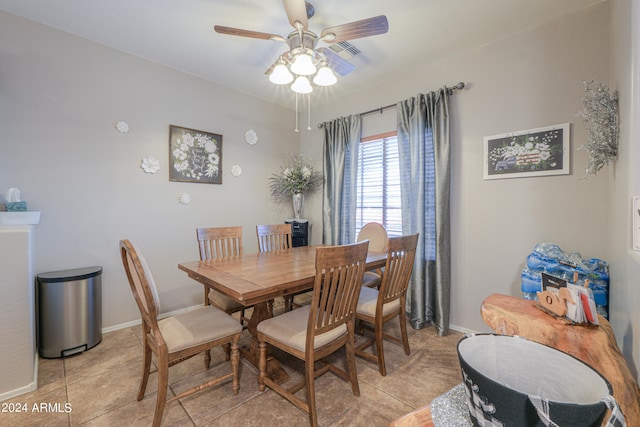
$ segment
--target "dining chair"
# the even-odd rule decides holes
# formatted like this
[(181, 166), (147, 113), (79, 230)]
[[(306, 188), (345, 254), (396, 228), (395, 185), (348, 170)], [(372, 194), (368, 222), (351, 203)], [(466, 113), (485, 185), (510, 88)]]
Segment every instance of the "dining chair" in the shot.
[[(358, 234), (356, 241), (369, 240), (370, 243), (369, 250), (373, 252), (386, 252), (387, 248), (388, 235), (386, 230), (382, 224), (375, 222), (371, 222), (364, 225)], [(378, 288), (382, 279), (382, 269), (378, 269), (375, 271), (366, 271), (363, 278), (363, 286), (369, 287)]]
[[(355, 310), (364, 272), (369, 242), (365, 241), (351, 245), (318, 247), (316, 251), (316, 270), (312, 300), (310, 304), (258, 323), (256, 335), (259, 345), (259, 390), (264, 392), (266, 385), (309, 415), (310, 426), (318, 426), (314, 382), (316, 378), (330, 371), (351, 384), (353, 395), (360, 396), (356, 370), (354, 348)], [(305, 374), (303, 380), (287, 388), (279, 385), (267, 375), (267, 343), (305, 362)], [(346, 371), (323, 359), (342, 348), (346, 351)], [(295, 395), (299, 390), (306, 388), (306, 400)], [(315, 362), (319, 362), (323, 365), (316, 371)]]
[(282, 224), (260, 225), (255, 226), (258, 240), (259, 252), (268, 252), (277, 250), (288, 249), (292, 247), (292, 225), (284, 223)]
[[(256, 230), (258, 241), (259, 252), (268, 252), (278, 250), (289, 249), (293, 247), (292, 242), (292, 224), (286, 224), (256, 225)], [(294, 297), (308, 292), (309, 291), (303, 291), (295, 293), (283, 295), (285, 312), (291, 311), (294, 306)], [(271, 305), (270, 311), (273, 312), (273, 306)]]
[[(197, 238), (201, 260), (205, 260), (223, 258), (242, 255), (243, 250), (242, 245), (242, 226), (230, 226), (228, 227), (202, 228), (196, 229)], [(248, 320), (245, 317), (245, 311), (246, 307), (233, 299), (213, 289), (205, 287), (205, 301), (229, 314), (241, 312), (241, 324)]]
[[(158, 386), (153, 423), (153, 427), (160, 426), (166, 403), (188, 396), (208, 387), (215, 386), (231, 378), (233, 395), (237, 395), (239, 390), (239, 365), (240, 355), (238, 345), (242, 331), (242, 326), (228, 314), (212, 306), (204, 306), (176, 315), (158, 320), (160, 303), (154, 279), (140, 250), (128, 240), (121, 240), (120, 245), (121, 257), (130, 286), (142, 318), (143, 340), (143, 371), (137, 398), (138, 402), (143, 399), (150, 374), (152, 355), (155, 354), (158, 376)], [(230, 345), (231, 373), (220, 376), (183, 392), (167, 400), (168, 374), (169, 367), (205, 351), (224, 345)]]
[[(361, 322), (366, 322), (374, 332), (374, 338), (366, 340), (355, 348), (356, 355), (370, 361), (377, 362), (381, 375), (386, 376), (386, 370), (383, 346), (383, 337), (403, 346), (406, 354), (410, 355), (410, 350), (407, 333), (405, 307), (407, 289), (414, 264), (418, 238), (418, 234), (389, 238), (387, 258), (381, 283), (379, 289), (362, 286), (356, 310), (356, 319)], [(399, 319), (401, 338), (383, 332), (384, 324), (396, 317)], [(373, 354), (363, 351), (375, 343), (377, 353)]]

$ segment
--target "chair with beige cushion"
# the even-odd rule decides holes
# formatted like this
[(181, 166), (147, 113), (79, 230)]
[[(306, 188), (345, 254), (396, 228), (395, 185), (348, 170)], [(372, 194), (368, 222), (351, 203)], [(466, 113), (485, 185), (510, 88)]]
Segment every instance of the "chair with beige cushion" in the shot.
[[(387, 248), (388, 235), (386, 230), (382, 224), (375, 222), (371, 222), (364, 225), (358, 234), (356, 241), (361, 242), (359, 241), (369, 240), (370, 244), (368, 249), (372, 252), (386, 252)], [(363, 286), (378, 288), (381, 282), (382, 276), (382, 269), (377, 269), (379, 270), (365, 272), (363, 280)]]
[[(298, 407), (308, 413), (311, 426), (317, 426), (317, 415), (314, 384), (315, 378), (329, 371), (350, 382), (353, 394), (359, 396), (359, 389), (355, 364), (354, 345), (355, 310), (366, 262), (368, 241), (350, 245), (318, 247), (316, 251), (316, 272), (312, 300), (311, 304), (263, 321), (257, 325), (257, 336), (260, 354), (258, 383), (262, 392), (266, 385)], [(305, 374), (303, 380), (288, 388), (284, 388), (269, 378), (266, 369), (267, 343), (305, 362)], [(347, 372), (323, 359), (343, 347), (345, 348)], [(299, 391), (306, 387), (306, 400), (294, 395)], [(323, 365), (316, 370), (315, 365), (318, 361)]]
[[(356, 348), (356, 355), (370, 361), (377, 362), (381, 375), (386, 375), (383, 345), (383, 337), (403, 346), (406, 354), (410, 355), (410, 350), (407, 333), (405, 307), (407, 289), (414, 264), (418, 238), (418, 234), (389, 238), (388, 243), (388, 255), (379, 289), (362, 286), (357, 307), (356, 318), (372, 326), (375, 338), (367, 340)], [(384, 324), (397, 316), (400, 324), (401, 338), (384, 333), (383, 328)], [(376, 344), (375, 354), (368, 353), (363, 351), (374, 343)]]
[(292, 228), (291, 224), (282, 223), (284, 224), (258, 225), (256, 227), (256, 231), (258, 240), (259, 252), (268, 252), (278, 250), (290, 249), (292, 246)]
[[(223, 258), (242, 255), (242, 226), (230, 226), (228, 227), (204, 228), (197, 228), (196, 230), (200, 256), (200, 260)], [(241, 322), (246, 321), (245, 316), (245, 309), (246, 307), (229, 297), (213, 289), (205, 287), (205, 301), (229, 314), (241, 312)]]
[[(256, 231), (257, 233), (259, 252), (266, 252), (289, 249), (293, 247), (292, 242), (292, 224), (256, 225)], [(284, 295), (284, 311), (291, 311), (294, 305), (294, 297), (309, 291), (305, 291), (292, 294)], [(273, 312), (271, 304), (270, 311)]]
[[(231, 379), (233, 395), (237, 395), (239, 390), (239, 350), (238, 345), (242, 331), (242, 326), (228, 314), (212, 306), (204, 306), (170, 317), (158, 321), (158, 315), (160, 307), (158, 295), (154, 280), (146, 262), (138, 248), (128, 240), (121, 240), (120, 245), (121, 257), (130, 286), (142, 318), (143, 342), (143, 371), (137, 398), (138, 402), (143, 399), (148, 382), (153, 354), (155, 354), (158, 376), (158, 386), (153, 426), (160, 426), (166, 403), (188, 396), (201, 390)], [(223, 345), (230, 345), (231, 373), (212, 379), (167, 400), (168, 374), (169, 367), (198, 354)]]

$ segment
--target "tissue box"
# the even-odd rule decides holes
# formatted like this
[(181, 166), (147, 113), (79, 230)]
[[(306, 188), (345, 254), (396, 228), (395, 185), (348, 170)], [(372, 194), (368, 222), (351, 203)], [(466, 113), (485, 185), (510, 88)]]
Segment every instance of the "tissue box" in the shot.
[(6, 207), (7, 211), (12, 212), (20, 212), (25, 211), (27, 210), (27, 206), (25, 201), (22, 201), (18, 202), (6, 202)]

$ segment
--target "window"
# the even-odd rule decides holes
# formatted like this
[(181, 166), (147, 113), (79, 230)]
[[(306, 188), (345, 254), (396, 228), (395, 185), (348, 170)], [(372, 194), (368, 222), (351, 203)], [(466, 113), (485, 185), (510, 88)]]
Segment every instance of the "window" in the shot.
[(363, 225), (369, 222), (379, 222), (385, 227), (389, 236), (397, 236), (402, 235), (402, 225), (399, 163), (397, 137), (396, 131), (387, 134), (364, 138), (359, 145), (357, 181), (356, 224), (356, 237)]

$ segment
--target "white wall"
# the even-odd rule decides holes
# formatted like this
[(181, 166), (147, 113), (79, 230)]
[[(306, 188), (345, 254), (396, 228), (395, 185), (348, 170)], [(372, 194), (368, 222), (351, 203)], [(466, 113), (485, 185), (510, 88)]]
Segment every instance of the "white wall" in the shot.
[(615, 167), (608, 170), (610, 181), (610, 191), (608, 207), (610, 219), (609, 226), (609, 246), (611, 262), (611, 312), (612, 324), (620, 347), (633, 373), (637, 378), (640, 365), (640, 289), (638, 281), (640, 274), (640, 252), (632, 251), (632, 224), (631, 203), (633, 196), (640, 196), (640, 170), (637, 165), (640, 154), (640, 123), (638, 116), (640, 109), (640, 5), (634, 0), (614, 0), (612, 10), (612, 73), (610, 86), (618, 91), (620, 108), (620, 135), (619, 152)]
[[(198, 259), (195, 228), (201, 226), (243, 225), (244, 229), (244, 248), (249, 252), (257, 251), (255, 228), (256, 223), (278, 222), (292, 215), (290, 206), (275, 206), (269, 196), (268, 178), (289, 154), (298, 151), (298, 136), (291, 129), (291, 111), (215, 85), (185, 74), (8, 14), (0, 11), (0, 193), (11, 187), (20, 188), (30, 210), (42, 210), (41, 222), (36, 228), (36, 273), (97, 265), (103, 266), (103, 326), (108, 327), (139, 318), (119, 257), (118, 240), (128, 237), (141, 247), (155, 276), (165, 312), (202, 302), (202, 288), (177, 269), (178, 262)], [(223, 185), (170, 182), (168, 178), (168, 133), (170, 124), (223, 134)], [(141, 157), (152, 155), (161, 160), (161, 170), (155, 175), (145, 174), (139, 166)], [(259, 142), (253, 147), (244, 142), (244, 133), (250, 129), (257, 131)], [(119, 120), (127, 121), (131, 128), (128, 134), (119, 134), (112, 125)], [(177, 202), (178, 193), (189, 192), (193, 202), (186, 207)], [(243, 174), (237, 179), (230, 174), (230, 167), (236, 164), (242, 166)]]
[[(586, 142), (586, 125), (575, 115), (581, 110), (584, 93), (583, 80), (608, 81), (609, 33), (609, 10), (606, 2), (536, 28), (458, 56), (386, 79), (374, 90), (356, 94), (316, 109), (314, 121), (320, 122), (390, 104), (430, 90), (464, 81), (468, 88), (453, 95), (452, 203), (451, 207), (452, 253), (451, 325), (462, 329), (490, 331), (480, 318), (480, 304), (491, 293), (520, 295), (520, 274), (527, 256), (538, 242), (555, 242), (568, 251), (580, 251), (584, 256), (607, 259), (608, 251), (607, 207), (608, 179), (607, 171), (585, 180), (586, 152), (576, 148)], [(484, 136), (557, 124), (571, 122), (571, 175), (484, 181), (482, 169), (483, 163), (482, 149)], [(320, 160), (322, 153), (322, 131), (315, 130), (302, 134), (301, 148)], [(383, 120), (389, 128), (377, 131), (393, 130), (394, 123), (393, 112), (380, 116), (376, 114), (365, 116), (365, 129), (375, 129)]]

